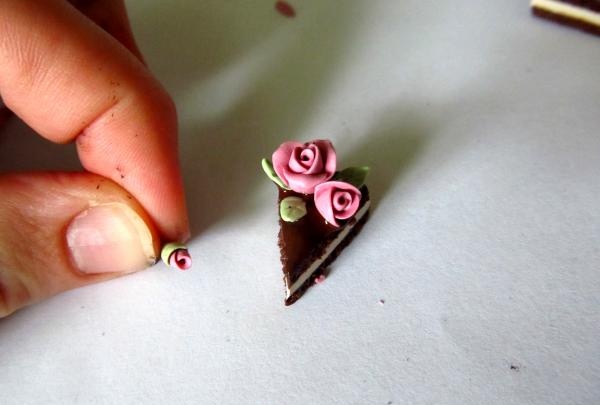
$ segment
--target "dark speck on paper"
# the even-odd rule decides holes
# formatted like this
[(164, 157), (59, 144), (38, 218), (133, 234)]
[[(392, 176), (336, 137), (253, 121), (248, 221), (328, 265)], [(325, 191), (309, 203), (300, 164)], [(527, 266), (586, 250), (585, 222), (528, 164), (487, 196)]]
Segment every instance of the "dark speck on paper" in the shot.
[(292, 5), (285, 1), (281, 0), (280, 0), (275, 3), (275, 9), (283, 16), (288, 17), (286, 18), (291, 18), (295, 17), (296, 13), (294, 7), (293, 9)]

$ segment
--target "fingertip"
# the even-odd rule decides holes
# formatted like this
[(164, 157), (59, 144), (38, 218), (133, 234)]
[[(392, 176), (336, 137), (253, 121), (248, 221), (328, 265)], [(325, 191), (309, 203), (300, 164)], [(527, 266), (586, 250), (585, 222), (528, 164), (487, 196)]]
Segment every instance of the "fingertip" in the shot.
[(177, 134), (177, 117), (174, 103), (167, 93), (157, 88), (142, 95), (140, 89), (99, 116), (77, 137), (76, 144), (81, 163), (86, 170), (109, 178), (129, 191), (142, 205), (153, 220), (165, 240), (188, 240), (190, 233), (183, 181), (179, 164)]
[(70, 0), (70, 3), (78, 10), (94, 22), (101, 28), (112, 36), (130, 51), (134, 55), (137, 57), (142, 64), (147, 65), (133, 34), (126, 7), (122, 0), (97, 0), (92, 2), (88, 1), (78, 1)]
[(91, 206), (76, 215), (67, 226), (66, 235), (67, 244), (74, 268), (85, 274), (114, 273), (129, 273), (141, 270), (155, 263), (158, 252), (158, 239), (154, 236), (148, 223), (130, 206), (121, 202), (110, 202)]
[(136, 200), (127, 192), (110, 180), (88, 173), (35, 173), (37, 174), (0, 175), (0, 243), (0, 317), (22, 307), (69, 289), (113, 278), (144, 269), (156, 262), (160, 249), (160, 238), (150, 218)]
[(12, 109), (37, 132), (53, 142), (67, 142), (75, 140), (82, 165), (89, 171), (113, 180), (131, 193), (141, 204), (159, 230), (164, 240), (186, 240), (190, 234), (178, 155), (177, 136), (177, 118), (175, 104), (163, 87), (139, 61), (119, 43), (65, 2), (23, 2), (15, 0), (0, 3), (0, 17), (12, 23), (0, 25), (0, 92)]

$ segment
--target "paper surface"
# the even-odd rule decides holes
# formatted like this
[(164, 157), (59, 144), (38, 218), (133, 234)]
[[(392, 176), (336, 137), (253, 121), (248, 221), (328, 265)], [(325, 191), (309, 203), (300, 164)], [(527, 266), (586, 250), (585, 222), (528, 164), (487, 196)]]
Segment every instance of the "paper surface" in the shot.
[[(133, 28), (149, 65), (175, 99), (180, 117), (182, 162), (193, 229), (193, 271), (181, 272), (159, 265), (139, 274), (66, 293), (0, 320), (0, 402), (4, 404), (129, 403), (226, 404), (600, 404), (600, 39), (532, 17), (525, 1), (480, 2), (386, 1), (288, 1), (297, 10), (295, 19), (278, 14), (272, 1), (153, 1), (127, 1)], [(284, 289), (278, 256), (276, 190), (261, 170), (260, 161), (287, 139), (331, 138), (337, 148), (339, 166), (368, 165), (371, 169), (368, 180), (374, 206), (369, 223), (332, 266), (330, 276), (291, 307), (283, 307)], [(0, 169), (78, 168), (72, 148), (40, 142), (13, 119), (7, 131), (21, 135), (0, 137)]]

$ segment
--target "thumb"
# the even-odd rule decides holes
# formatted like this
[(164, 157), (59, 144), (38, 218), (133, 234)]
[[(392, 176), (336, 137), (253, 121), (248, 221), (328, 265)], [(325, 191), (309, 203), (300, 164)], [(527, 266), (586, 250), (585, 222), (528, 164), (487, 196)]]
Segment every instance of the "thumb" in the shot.
[(41, 173), (37, 174), (16, 174), (0, 175), (0, 317), (5, 316), (19, 308), (66, 290), (140, 270), (154, 263), (158, 254), (159, 239), (152, 223), (137, 201), (123, 189), (108, 179), (89, 173)]

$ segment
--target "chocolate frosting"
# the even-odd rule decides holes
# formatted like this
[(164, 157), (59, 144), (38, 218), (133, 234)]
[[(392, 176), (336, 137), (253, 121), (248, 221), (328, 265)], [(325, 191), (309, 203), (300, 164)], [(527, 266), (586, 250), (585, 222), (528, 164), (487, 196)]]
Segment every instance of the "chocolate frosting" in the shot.
[[(280, 219), (279, 244), (281, 256), (282, 269), (288, 286), (292, 285), (307, 269), (315, 260), (321, 258), (329, 244), (334, 240), (339, 232), (351, 223), (357, 220), (353, 217), (345, 221), (340, 221), (341, 226), (337, 227), (327, 223), (315, 207), (314, 199), (312, 194), (304, 194), (279, 188), (278, 204), (283, 199), (290, 196), (296, 196), (301, 198), (306, 202), (307, 215), (295, 222), (287, 222)], [(359, 210), (370, 199), (367, 187), (363, 186), (360, 190), (362, 194)], [(313, 276), (308, 279), (306, 283), (311, 283), (315, 277), (322, 273), (325, 266), (331, 262), (327, 261), (314, 272)], [(285, 301), (288, 306), (300, 297), (307, 287), (302, 289), (300, 293)], [(348, 242), (355, 234), (351, 234), (347, 236)]]

